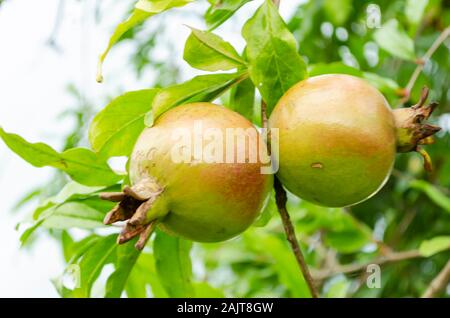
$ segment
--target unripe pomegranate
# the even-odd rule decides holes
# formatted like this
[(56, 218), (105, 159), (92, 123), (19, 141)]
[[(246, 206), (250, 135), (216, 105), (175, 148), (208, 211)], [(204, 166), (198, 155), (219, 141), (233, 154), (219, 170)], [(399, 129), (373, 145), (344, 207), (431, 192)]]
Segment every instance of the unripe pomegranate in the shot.
[(420, 103), (410, 108), (392, 110), (383, 95), (376, 89), (360, 78), (346, 75), (331, 74), (312, 77), (298, 83), (285, 93), (272, 112), (269, 122), (270, 128), (279, 128), (279, 140), (274, 142), (279, 142), (279, 167), (278, 176), (287, 189), (301, 198), (317, 204), (332, 207), (340, 207), (352, 205), (368, 199), (379, 191), (387, 180), (391, 172), (397, 151), (404, 152), (418, 150), (417, 145), (429, 143), (429, 136), (438, 131), (438, 127), (420, 123), (428, 118), (436, 105), (424, 106), (428, 91), (426, 90)]
[[(145, 129), (139, 137), (132, 153), (129, 168), (131, 187), (125, 187), (122, 193), (102, 194), (103, 198), (121, 202), (106, 216), (105, 223), (109, 224), (121, 220), (129, 220), (118, 241), (122, 243), (139, 234), (142, 236), (136, 247), (142, 248), (156, 223), (165, 231), (196, 241), (209, 242), (226, 240), (240, 233), (252, 224), (266, 201), (272, 185), (272, 176), (261, 172), (262, 163), (258, 157), (252, 161), (249, 142), (257, 142), (259, 147), (265, 147), (255, 127), (241, 115), (223, 107), (208, 103), (191, 103), (171, 109), (158, 118), (153, 127)], [(236, 135), (245, 132), (255, 138), (248, 138), (243, 144), (238, 142)], [(211, 160), (205, 152), (212, 149), (211, 141), (217, 145), (212, 154), (217, 160)], [(225, 142), (231, 131), (233, 141), (231, 145)], [(231, 163), (228, 157), (232, 150)]]

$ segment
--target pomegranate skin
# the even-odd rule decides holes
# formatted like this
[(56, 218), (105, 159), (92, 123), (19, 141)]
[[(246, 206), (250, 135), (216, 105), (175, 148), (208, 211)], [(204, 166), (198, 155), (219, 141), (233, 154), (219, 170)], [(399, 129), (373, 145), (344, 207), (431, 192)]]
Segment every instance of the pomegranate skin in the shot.
[[(173, 108), (157, 119), (153, 127), (145, 129), (139, 137), (132, 154), (129, 168), (131, 185), (135, 185), (148, 178), (154, 179), (164, 190), (158, 198), (158, 209), (164, 210), (163, 216), (159, 218), (159, 227), (164, 231), (196, 241), (207, 242), (223, 241), (240, 233), (250, 226), (262, 209), (270, 192), (274, 176), (261, 174), (260, 169), (262, 165), (259, 160), (253, 163), (208, 163), (203, 160), (195, 160), (191, 162), (174, 162), (172, 155), (173, 147), (177, 140), (173, 138), (173, 132), (177, 129), (182, 128), (192, 132), (195, 124), (201, 122), (203, 134), (207, 128), (219, 128), (225, 137), (225, 128), (240, 128), (257, 130), (250, 122), (239, 114), (220, 106), (208, 103), (192, 103)], [(207, 142), (203, 140), (204, 149)]]
[(312, 77), (298, 83), (288, 90), (275, 107), (269, 120), (270, 128), (279, 128), (279, 170), (277, 175), (288, 190), (301, 198), (323, 206), (342, 207), (359, 203), (369, 198), (378, 192), (386, 182), (390, 174), (395, 160), (396, 150), (396, 130), (394, 116), (384, 96), (377, 90), (362, 79), (346, 75), (331, 74)]

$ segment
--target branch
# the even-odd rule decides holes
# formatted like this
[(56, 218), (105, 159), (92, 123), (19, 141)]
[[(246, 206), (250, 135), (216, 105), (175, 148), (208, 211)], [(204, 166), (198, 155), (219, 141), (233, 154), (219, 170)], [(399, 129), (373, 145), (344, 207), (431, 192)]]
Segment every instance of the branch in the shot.
[(309, 288), (311, 294), (313, 298), (318, 298), (319, 296), (312, 277), (301, 250), (295, 235), (295, 230), (292, 223), (288, 212), (286, 207), (287, 197), (286, 192), (282, 186), (281, 182), (275, 176), (274, 185), (276, 196), (276, 202), (279, 214), (280, 214), (287, 239), (291, 246), (293, 252), (301, 270), (304, 278)]
[(447, 38), (450, 34), (450, 27), (448, 27), (442, 31), (442, 32), (424, 55), (419, 61), (417, 66), (412, 75), (404, 90), (405, 90), (405, 96), (400, 100), (400, 105), (402, 105), (408, 101), (410, 97), (411, 92), (415, 84), (415, 83), (423, 69), (426, 63), (431, 57), (439, 47)]
[(429, 286), (425, 292), (422, 296), (422, 298), (432, 298), (437, 296), (445, 289), (448, 284), (450, 280), (450, 259), (445, 266), (438, 275), (434, 278)]
[(409, 250), (411, 251), (393, 252), (388, 254), (372, 260), (365, 263), (359, 264), (355, 264), (341, 265), (334, 268), (313, 271), (313, 275), (314, 279), (319, 280), (323, 280), (338, 274), (347, 274), (364, 270), (370, 265), (375, 264), (380, 265), (406, 260), (418, 258), (423, 258), (424, 256), (420, 254), (419, 250)]
[(338, 274), (347, 274), (360, 271), (366, 269), (370, 265), (374, 264), (381, 265), (386, 263), (422, 257), (418, 250), (409, 251), (393, 253), (383, 256), (362, 264), (357, 264), (341, 265), (335, 268), (314, 271), (313, 275), (315, 279), (319, 280), (323, 280)]

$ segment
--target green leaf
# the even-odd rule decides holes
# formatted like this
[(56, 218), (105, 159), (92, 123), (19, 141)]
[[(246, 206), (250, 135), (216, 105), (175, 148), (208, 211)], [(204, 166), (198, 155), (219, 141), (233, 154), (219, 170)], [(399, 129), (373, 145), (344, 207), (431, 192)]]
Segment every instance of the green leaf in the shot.
[(42, 226), (53, 229), (68, 229), (73, 228), (92, 229), (104, 226), (102, 222), (105, 215), (104, 213), (88, 206), (88, 205), (78, 202), (68, 202), (55, 207), (51, 209), (51, 216), (45, 217)]
[(136, 4), (134, 9), (130, 17), (126, 20), (118, 25), (109, 40), (107, 47), (104, 52), (100, 55), (98, 64), (97, 81), (101, 83), (103, 79), (102, 72), (102, 65), (108, 53), (114, 44), (129, 30), (154, 15), (175, 7), (183, 6), (193, 1), (194, 0), (139, 0)]
[(423, 180), (414, 180), (410, 182), (410, 187), (421, 191), (427, 195), (429, 199), (433, 202), (438, 206), (445, 210), (445, 211), (450, 213), (450, 198), (447, 196), (436, 187), (433, 185)]
[(408, 20), (411, 25), (416, 26), (419, 24), (422, 19), (424, 13), (429, 1), (427, 0), (406, 0), (405, 9), (405, 14)]
[(112, 257), (117, 249), (116, 238), (116, 234), (113, 234), (100, 239), (93, 245), (86, 252), (78, 263), (80, 270), (80, 279), (79, 286), (73, 290), (74, 297), (89, 297), (91, 293), (92, 285), (96, 281), (105, 265), (113, 261)]
[(65, 172), (74, 180), (82, 184), (90, 186), (110, 185), (119, 181), (121, 177), (115, 174), (107, 164), (106, 161), (100, 159), (96, 154), (89, 150), (84, 148), (73, 148), (59, 153), (49, 146), (43, 143), (29, 143), (21, 137), (15, 134), (5, 132), (1, 127), (0, 129), (0, 136), (11, 150), (35, 167), (39, 167), (50, 166), (61, 170)]
[(262, 227), (266, 226), (276, 212), (277, 208), (275, 200), (275, 194), (272, 190), (272, 192), (270, 196), (269, 201), (260, 215), (255, 221), (252, 226), (258, 227)]
[(144, 297), (148, 297), (147, 292), (147, 287), (150, 287), (152, 296), (158, 298), (167, 298), (168, 296), (158, 277), (156, 270), (155, 264), (155, 260), (152, 254), (145, 253), (141, 253), (141, 254), (132, 270), (130, 274), (127, 282), (126, 289), (127, 296), (133, 298), (138, 297), (142, 298)]
[(388, 93), (395, 94), (400, 88), (400, 87), (397, 82), (389, 78), (381, 76), (375, 73), (367, 72), (362, 72), (362, 77), (366, 79), (369, 83), (377, 88), (377, 89), (386, 94)]
[(249, 68), (250, 76), (255, 85), (259, 90), (268, 107), (268, 115), (283, 94), (292, 86), (306, 77), (306, 67), (305, 63), (298, 53), (295, 38), (289, 30), (275, 7), (270, 0), (266, 0), (251, 19), (244, 25), (242, 33), (247, 43), (247, 49), (246, 51), (249, 62)]
[(328, 298), (344, 298), (346, 297), (348, 292), (351, 285), (350, 281), (345, 278), (345, 276), (340, 276), (328, 283), (326, 287), (327, 291), (326, 290), (325, 297)]
[(416, 58), (414, 50), (414, 42), (401, 27), (398, 21), (393, 18), (385, 23), (382, 27), (378, 29), (374, 32), (373, 36), (377, 44), (383, 49), (392, 55), (399, 58), (412, 61), (415, 61)]
[(369, 227), (356, 219), (350, 214), (339, 208), (330, 208), (315, 205), (305, 201), (301, 201), (299, 205), (290, 205), (288, 208), (290, 212), (300, 218), (296, 223), (296, 227), (299, 232), (312, 234), (320, 230), (324, 232), (324, 242), (329, 246), (335, 249), (341, 253), (352, 253), (360, 251), (363, 247), (372, 242), (372, 233)]
[(206, 282), (196, 282), (198, 283), (194, 283), (195, 295), (196, 298), (224, 298), (225, 296), (222, 290), (213, 287), (209, 284)]
[(154, 242), (154, 253), (156, 268), (161, 283), (169, 296), (170, 297), (194, 297), (194, 289), (191, 282), (192, 270), (191, 260), (189, 255), (191, 246), (191, 242), (176, 237), (170, 236), (162, 232), (157, 232)]
[[(94, 245), (102, 238), (94, 234), (87, 237), (79, 241), (75, 242), (72, 240), (68, 234), (62, 236), (64, 244), (64, 255), (67, 262), (67, 266), (63, 274), (51, 280), (60, 296), (66, 298), (72, 298), (76, 296), (73, 293), (73, 288), (70, 289), (64, 285), (64, 280), (67, 279), (67, 274), (72, 274), (71, 276), (72, 280), (75, 285), (74, 288), (79, 287), (81, 274), (79, 265), (77, 264), (81, 257)], [(67, 242), (69, 242), (67, 246)]]
[(349, 17), (353, 7), (352, 0), (325, 0), (323, 4), (323, 8), (326, 16), (333, 24), (339, 26), (345, 24)]
[(21, 234), (21, 242), (23, 246), (32, 234), (42, 225), (48, 228), (54, 228), (61, 229), (73, 227), (85, 228), (89, 229), (97, 227), (103, 226), (102, 221), (106, 212), (110, 210), (114, 205), (114, 203), (101, 200), (98, 196), (98, 192), (110, 190), (112, 191), (117, 190), (115, 187), (104, 188), (106, 187), (87, 187), (74, 182), (69, 182), (56, 196), (49, 198), (36, 208), (33, 214), (33, 219), (37, 221)]
[(43, 219), (36, 222), (30, 227), (24, 231), (20, 237), (21, 246), (23, 246), (27, 243), (31, 236), (36, 230), (36, 229), (40, 227), (44, 221), (44, 219)]
[(191, 27), (192, 31), (186, 42), (184, 50), (184, 60), (193, 67), (202, 70), (209, 71), (230, 70), (245, 65), (245, 63), (231, 44), (225, 41), (220, 37), (210, 32), (198, 30)]
[(215, 29), (231, 17), (238, 9), (251, 0), (211, 0), (211, 5), (206, 12), (205, 17), (206, 23), (210, 30)]
[(244, 239), (248, 247), (263, 255), (269, 255), (281, 283), (289, 289), (292, 297), (311, 297), (309, 290), (296, 261), (291, 251), (286, 242), (273, 235), (269, 235), (260, 231), (244, 232)]
[(330, 63), (323, 63), (311, 64), (308, 66), (308, 70), (309, 76), (315, 76), (325, 74), (346, 74), (355, 76), (360, 77), (362, 76), (362, 72), (355, 68), (342, 63), (343, 62), (334, 62)]
[(201, 75), (181, 84), (175, 85), (161, 90), (155, 97), (152, 104), (152, 110), (153, 114), (151, 118), (146, 118), (146, 124), (151, 126), (156, 119), (162, 114), (168, 110), (176, 106), (187, 103), (204, 101), (205, 102), (212, 101), (222, 94), (232, 86), (237, 83), (246, 78), (247, 73), (243, 72), (237, 72), (239, 73), (227, 74), (221, 74)]
[(233, 110), (239, 113), (245, 117), (249, 120), (253, 122), (254, 113), (255, 95), (255, 87), (252, 82), (249, 78), (242, 81), (233, 87), (230, 94), (230, 102), (228, 107)]
[(78, 241), (74, 241), (72, 237), (68, 233), (67, 231), (63, 231), (61, 237), (63, 248), (63, 252), (65, 261), (69, 264), (75, 263), (95, 241), (100, 238), (96, 234), (90, 235)]
[(114, 156), (129, 156), (132, 150), (136, 140), (144, 128), (144, 118), (146, 113), (150, 111), (152, 101), (159, 89), (147, 89), (137, 91), (129, 92), (112, 100), (107, 106), (94, 117), (89, 130), (89, 138), (92, 148), (106, 158)]
[(117, 247), (116, 251), (117, 255), (116, 256), (117, 258), (114, 265), (115, 266), (115, 270), (108, 279), (106, 284), (106, 288), (105, 297), (110, 298), (119, 298), (124, 290), (131, 272), (137, 261), (140, 253), (134, 246), (134, 244), (125, 244)]
[(422, 256), (427, 257), (429, 257), (437, 253), (450, 249), (450, 236), (439, 236), (422, 242), (419, 248), (419, 252)]
[(72, 181), (66, 184), (58, 194), (54, 196), (47, 199), (42, 203), (36, 209), (33, 214), (33, 219), (37, 220), (42, 212), (52, 207), (63, 203), (83, 200), (86, 204), (86, 200), (93, 197), (97, 198), (101, 203), (107, 203), (106, 208), (107, 210), (111, 205), (106, 201), (100, 200), (97, 195), (101, 192), (113, 191), (117, 189), (116, 187), (90, 187), (82, 185)]

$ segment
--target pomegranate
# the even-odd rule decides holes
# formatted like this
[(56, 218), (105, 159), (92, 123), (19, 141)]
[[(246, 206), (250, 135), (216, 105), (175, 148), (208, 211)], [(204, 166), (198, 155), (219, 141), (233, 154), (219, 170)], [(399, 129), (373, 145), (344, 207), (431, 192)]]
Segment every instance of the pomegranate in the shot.
[(441, 128), (421, 123), (430, 116), (436, 104), (424, 105), (429, 90), (424, 91), (421, 101), (413, 107), (392, 110), (383, 95), (376, 89), (360, 78), (346, 75), (328, 74), (309, 78), (298, 83), (285, 93), (274, 109), (269, 120), (269, 127), (279, 129), (279, 140), (271, 142), (279, 142), (279, 167), (278, 176), (287, 189), (299, 197), (317, 204), (332, 207), (344, 207), (362, 202), (377, 193), (387, 181), (392, 169), (397, 152), (419, 151), (427, 158), (426, 153), (419, 148), (418, 144), (426, 144), (431, 142), (429, 137)]
[[(247, 138), (244, 144), (235, 141), (231, 146), (220, 139), (233, 131), (233, 138), (244, 131), (255, 137), (259, 147), (266, 147), (252, 123), (237, 113), (223, 107), (208, 103), (192, 103), (173, 108), (157, 119), (153, 127), (145, 129), (138, 139), (131, 156), (129, 167), (131, 186), (125, 186), (122, 193), (102, 193), (102, 198), (120, 202), (106, 217), (104, 221), (108, 225), (114, 222), (127, 220), (126, 226), (118, 238), (118, 243), (123, 243), (140, 234), (136, 248), (143, 248), (156, 223), (164, 231), (196, 241), (211, 242), (226, 240), (240, 233), (252, 224), (262, 208), (270, 192), (273, 176), (261, 173), (262, 164), (259, 157), (252, 161), (249, 144), (252, 138)], [(211, 136), (219, 136), (214, 141), (215, 145), (220, 144), (212, 152), (215, 160), (197, 153), (199, 148), (204, 152), (211, 148)], [(229, 154), (229, 150), (233, 151), (230, 162)], [(239, 156), (245, 160), (239, 161)]]

